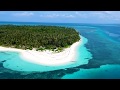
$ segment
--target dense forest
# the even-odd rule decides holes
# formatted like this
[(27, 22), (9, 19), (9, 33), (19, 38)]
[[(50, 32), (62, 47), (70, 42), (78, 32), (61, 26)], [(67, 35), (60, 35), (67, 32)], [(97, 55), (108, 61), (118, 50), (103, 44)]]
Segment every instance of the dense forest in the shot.
[(28, 49), (32, 50), (34, 48), (37, 50), (42, 50), (47, 49), (59, 51), (62, 50), (62, 49), (67, 47), (80, 40), (80, 37), (78, 32), (73, 28), (64, 27), (56, 26), (42, 26), (40, 25), (36, 26), (22, 25), (24, 26), (14, 25), (0, 25), (0, 46), (11, 47), (24, 49)]

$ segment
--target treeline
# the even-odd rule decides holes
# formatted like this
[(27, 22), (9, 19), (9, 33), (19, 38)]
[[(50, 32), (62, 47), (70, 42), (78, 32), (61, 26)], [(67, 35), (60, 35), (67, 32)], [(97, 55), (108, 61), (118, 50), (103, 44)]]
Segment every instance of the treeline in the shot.
[(79, 33), (73, 28), (69, 28), (57, 26), (30, 26), (26, 25), (22, 26), (14, 25), (0, 25), (0, 46), (8, 46), (16, 48), (27, 49), (31, 49), (36, 48), (36, 50), (50, 49), (54, 50), (52, 49), (61, 49), (65, 47), (67, 47), (80, 40)]

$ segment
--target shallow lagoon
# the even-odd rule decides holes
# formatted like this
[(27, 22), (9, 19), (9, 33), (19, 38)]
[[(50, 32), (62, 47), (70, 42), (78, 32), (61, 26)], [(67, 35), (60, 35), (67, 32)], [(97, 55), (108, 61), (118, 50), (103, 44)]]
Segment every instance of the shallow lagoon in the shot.
[[(87, 51), (88, 50), (84, 47), (84, 43), (85, 44), (87, 43), (87, 39), (82, 36), (81, 37), (82, 41), (80, 45), (78, 47), (76, 52), (77, 52), (76, 62), (72, 62), (66, 65), (60, 66), (46, 66), (34, 64), (26, 61), (21, 58), (19, 53), (17, 52), (7, 52), (9, 51), (5, 52), (0, 52), (1, 61), (5, 61), (3, 63), (4, 68), (5, 68), (18, 71), (30, 71), (28, 72), (34, 71), (43, 72), (47, 71), (51, 71), (61, 69), (69, 68), (78, 66), (83, 64), (87, 64), (88, 63), (88, 59), (89, 59), (92, 58), (91, 55), (91, 53)], [(87, 60), (86, 57), (88, 58)]]

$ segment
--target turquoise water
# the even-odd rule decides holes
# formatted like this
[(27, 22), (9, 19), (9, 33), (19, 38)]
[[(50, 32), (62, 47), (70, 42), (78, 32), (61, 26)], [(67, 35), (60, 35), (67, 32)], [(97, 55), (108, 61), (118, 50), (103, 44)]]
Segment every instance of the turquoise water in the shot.
[[(89, 61), (87, 60), (92, 58), (91, 53), (87, 51), (88, 50), (84, 47), (84, 43), (85, 44), (87, 43), (87, 39), (82, 36), (80, 36), (82, 41), (81, 42), (81, 43), (77, 49), (76, 62), (70, 62), (69, 64), (60, 66), (46, 66), (34, 64), (26, 61), (21, 58), (19, 53), (11, 52), (4, 52), (3, 54), (3, 51), (0, 55), (1, 58), (2, 56), (1, 61), (5, 60), (7, 61), (3, 62), (3, 64), (4, 68), (5, 68), (18, 71), (37, 71), (42, 72), (55, 70), (68, 68), (73, 67), (75, 67), (83, 64), (87, 64), (88, 62)], [(87, 57), (88, 59), (84, 59)]]
[(84, 34), (88, 39), (89, 41), (87, 47), (90, 48), (90, 52), (92, 53), (93, 57), (89, 62), (87, 65), (83, 65), (81, 70), (80, 68), (78, 71), (71, 74), (67, 74), (61, 78), (64, 79), (120, 79), (120, 54), (119, 56), (120, 52), (120, 27), (115, 25), (114, 26), (108, 25), (110, 26), (106, 25), (108, 26), (94, 26), (98, 28), (96, 28), (92, 29), (88, 27), (87, 29), (83, 28), (84, 31), (83, 32), (81, 28), (81, 30)]
[(79, 33), (80, 31), (81, 36), (83, 36), (82, 39), (83, 40), (82, 45), (78, 47), (77, 52), (76, 58), (76, 62), (72, 62), (66, 65), (54, 67), (51, 67), (33, 64), (25, 61), (20, 58), (20, 54), (16, 52), (0, 52), (0, 78), (10, 78), (35, 79), (40, 79), (38, 78), (47, 79), (59, 79), (57, 78), (66, 79), (120, 79), (120, 25), (118, 24), (89, 24), (69, 23), (44, 23), (26, 22), (0, 22), (0, 25), (6, 24), (29, 25), (51, 25), (62, 26), (71, 27), (75, 28)]
[(79, 71), (72, 74), (65, 75), (65, 76), (61, 78), (64, 79), (116, 79), (120, 78), (120, 72), (119, 74), (120, 70), (120, 65), (104, 65), (99, 68), (87, 69), (82, 69)]

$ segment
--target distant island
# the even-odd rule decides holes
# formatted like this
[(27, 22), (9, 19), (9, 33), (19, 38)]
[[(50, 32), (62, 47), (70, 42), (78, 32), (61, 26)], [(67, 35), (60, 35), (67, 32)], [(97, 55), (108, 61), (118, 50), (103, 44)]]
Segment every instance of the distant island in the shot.
[(57, 52), (59, 52), (63, 50), (63, 49), (68, 47), (70, 46), (74, 43), (80, 40), (79, 32), (78, 32), (73, 28), (64, 27), (58, 26), (45, 26), (39, 25), (35, 26), (25, 25), (22, 26), (18, 25), (0, 25), (0, 46), (6, 47), (10, 47), (15, 48), (27, 50), (26, 49), (32, 50), (35, 49), (37, 51), (42, 51), (47, 49), (50, 50)]

